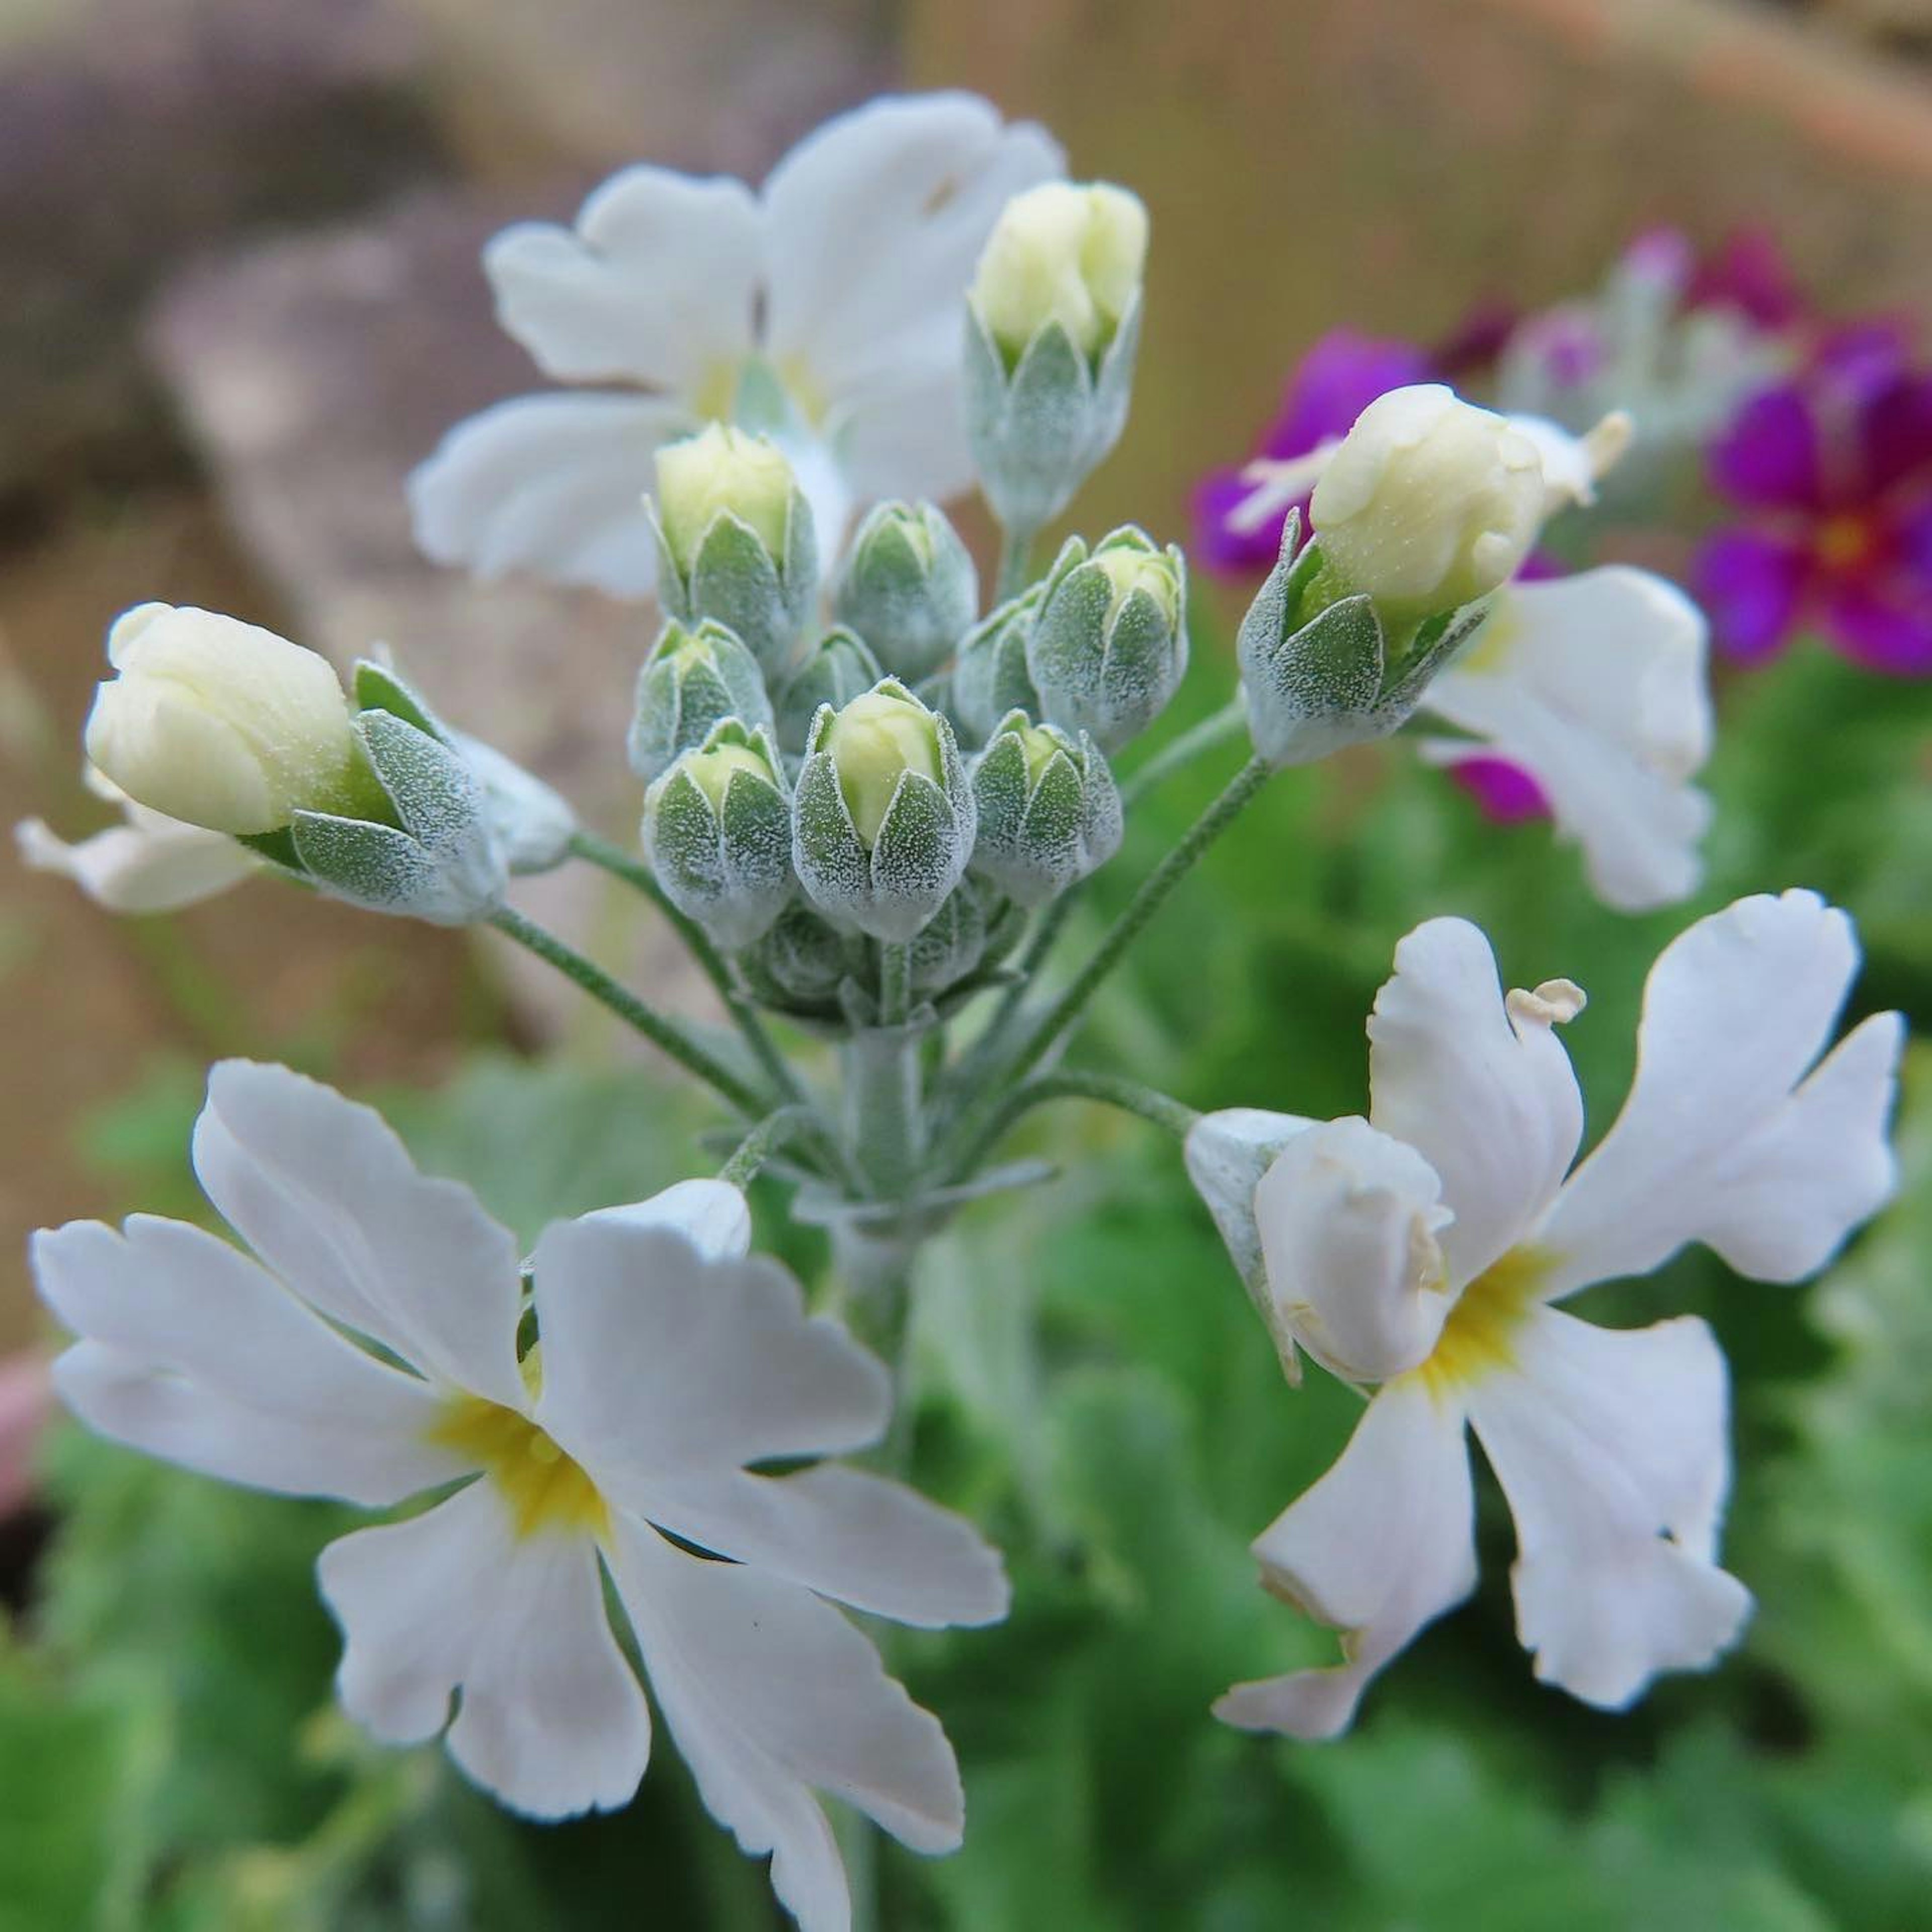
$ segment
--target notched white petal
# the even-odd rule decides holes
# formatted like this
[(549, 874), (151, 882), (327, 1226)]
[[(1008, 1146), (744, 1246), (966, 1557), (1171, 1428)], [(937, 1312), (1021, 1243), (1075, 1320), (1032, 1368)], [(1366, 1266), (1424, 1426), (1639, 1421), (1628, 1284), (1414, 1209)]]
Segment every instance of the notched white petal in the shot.
[(1550, 1309), (1534, 1310), (1511, 1337), (1519, 1372), (1486, 1378), (1469, 1394), (1470, 1419), (1507, 1496), (1516, 1526), (1520, 1555), (1512, 1574), (1520, 1637), (1534, 1656), (1537, 1676), (1596, 1706), (1620, 1709), (1636, 1700), (1660, 1671), (1706, 1668), (1737, 1639), (1751, 1608), (1749, 1592), (1716, 1563), (1718, 1534), (1730, 1477), (1727, 1377), (1721, 1352), (1702, 1322), (1686, 1317), (1636, 1332), (1607, 1331)]
[(1280, 1732), (1305, 1739), (1330, 1738), (1347, 1729), (1366, 1683), (1427, 1624), (1465, 1598), (1474, 1586), (1474, 1507), (1462, 1411), (1409, 1379), (1378, 1393), (1335, 1466), (1278, 1519), (1253, 1545), (1266, 1588), (1342, 1633), (1343, 1664), (1235, 1685), (1214, 1707), (1216, 1717), (1240, 1728)]
[(1894, 1014), (1868, 1018), (1821, 1060), (1857, 969), (1858, 950), (1850, 919), (1810, 892), (1750, 897), (1695, 923), (1660, 955), (1646, 982), (1636, 1078), (1619, 1118), (1563, 1192), (1542, 1238), (1556, 1254), (1556, 1290), (1650, 1271), (1692, 1240), (1709, 1245), (1742, 1274), (1775, 1282), (1797, 1280), (1822, 1267), (1854, 1228), (1891, 1198), (1897, 1174), (1887, 1136), (1904, 1029)]
[(645, 1700), (608, 1624), (596, 1550), (589, 1537), (553, 1528), (518, 1537), (495, 1487), (484, 1480), (406, 1522), (353, 1532), (326, 1548), (317, 1564), (322, 1593), (345, 1634), (338, 1689), (350, 1714), (385, 1743), (422, 1742), (442, 1731), (454, 1696), (461, 1700), (446, 1741), (452, 1756), (471, 1778), (512, 1809), (545, 1820), (622, 1806), (634, 1793), (646, 1768), (651, 1733)]

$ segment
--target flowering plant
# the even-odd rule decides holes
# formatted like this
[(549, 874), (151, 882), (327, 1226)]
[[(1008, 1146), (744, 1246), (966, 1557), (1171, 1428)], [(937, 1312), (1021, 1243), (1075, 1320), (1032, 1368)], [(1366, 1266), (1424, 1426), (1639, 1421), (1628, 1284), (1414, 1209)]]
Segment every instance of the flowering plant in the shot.
[[(1523, 581), (1549, 524), (1592, 504), (1630, 440), (1616, 402), (1588, 425), (1488, 410), (1428, 380), (1365, 393), (1258, 479), (1270, 542), (1230, 662), (1192, 646), (1186, 556), (1136, 526), (1036, 546), (1123, 432), (1135, 373), (1149, 224), (1125, 189), (1065, 184), (1047, 137), (952, 96), (878, 103), (802, 143), (761, 190), (632, 170), (593, 196), (574, 230), (513, 230), (488, 256), (506, 322), (560, 379), (634, 380), (644, 392), (528, 400), (459, 428), (412, 486), (424, 547), (484, 572), (523, 566), (661, 604), (623, 742), (640, 782), (636, 849), (590, 832), (548, 788), (448, 723), (383, 659), (336, 674), (298, 645), (208, 613), (145, 605), (116, 624), (86, 748), (129, 822), (74, 849), (33, 830), (27, 849), (121, 907), (176, 903), (256, 873), (392, 915), (493, 928), (545, 960), (675, 1060), (730, 1118), (712, 1174), (549, 1223), (528, 1252), (470, 1190), (422, 1172), (377, 1115), (283, 1068), (226, 1061), (210, 1074), (193, 1156), (205, 1195), (249, 1252), (178, 1220), (70, 1224), (36, 1242), (42, 1297), (74, 1340), (55, 1371), (68, 1407), (101, 1435), (236, 1484), (402, 1514), (328, 1543), (317, 1578), (342, 1636), (341, 1706), (386, 1744), (430, 1739), (504, 1806), (547, 1820), (627, 1804), (646, 1771), (654, 1703), (710, 1814), (770, 1869), (776, 1898), (810, 1932), (877, 1922), (876, 1826), (918, 1852), (951, 1851), (968, 1822), (952, 1744), (894, 1673), (907, 1648), (841, 1610), (927, 1630), (998, 1622), (1010, 1592), (984, 1529), (922, 1494), (944, 1472), (916, 1432), (910, 1346), (938, 1242), (971, 1203), (1022, 1200), (1053, 1174), (1006, 1144), (1035, 1108), (1069, 1100), (1119, 1110), (1172, 1138), (1258, 1317), (1247, 1338), (1292, 1404), (1306, 1358), (1369, 1401), (1346, 1450), (1253, 1541), (1265, 1588), (1342, 1632), (1342, 1660), (1239, 1682), (1214, 1708), (1228, 1725), (1312, 1738), (1346, 1730), (1368, 1681), (1476, 1581), (1470, 1431), (1493, 1464), (1516, 1524), (1516, 1624), (1539, 1676), (1591, 1705), (1622, 1709), (1664, 1672), (1711, 1666), (1738, 1637), (1751, 1598), (1718, 1559), (1730, 1466), (1725, 1356), (1697, 1315), (1617, 1328), (1556, 1306), (1703, 1244), (1747, 1278), (1788, 1283), (1820, 1270), (1895, 1186), (1887, 1129), (1902, 1029), (1882, 1014), (1833, 1040), (1858, 963), (1850, 920), (1810, 891), (1747, 896), (1689, 925), (1652, 968), (1624, 1111), (1580, 1166), (1582, 1101), (1558, 1032), (1585, 1004), (1567, 978), (1507, 992), (1488, 940), (1460, 918), (1416, 925), (1372, 1007), (1366, 1115), (1197, 1110), (1143, 1078), (1068, 1058), (1096, 996), (1198, 864), (1277, 778), (1433, 716), (1521, 759), (1547, 792), (1604, 900), (1634, 910), (1688, 896), (1709, 806), (1689, 782), (1710, 748), (1702, 617), (1672, 584), (1625, 566)], [(643, 998), (513, 903), (519, 874), (594, 866), (658, 905), (710, 983), (728, 1033)], [(1237, 738), (1246, 755), (1070, 961), (1082, 902), (1162, 787)], [(754, 1254), (746, 1190), (762, 1174), (831, 1256), (815, 1306), (783, 1262)], [(976, 478), (1001, 536), (991, 592), (940, 499)], [(1144, 752), (1190, 670), (1228, 694), (1220, 712)], [(998, 1525), (1050, 1549), (1064, 1525)]]

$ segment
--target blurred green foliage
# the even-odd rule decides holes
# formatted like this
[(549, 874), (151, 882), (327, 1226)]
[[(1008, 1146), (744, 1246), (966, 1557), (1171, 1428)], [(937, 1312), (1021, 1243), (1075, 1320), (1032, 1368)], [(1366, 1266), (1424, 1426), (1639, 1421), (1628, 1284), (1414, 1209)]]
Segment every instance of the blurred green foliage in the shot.
[[(1498, 1932), (1720, 1927), (1726, 1932), (1916, 1932), (1932, 1880), (1932, 1059), (1911, 1077), (1900, 1202), (1820, 1287), (1796, 1292), (1741, 1283), (1700, 1254), (1649, 1282), (1593, 1292), (1586, 1312), (1620, 1326), (1689, 1308), (1713, 1321), (1735, 1366), (1738, 1469), (1727, 1548), (1760, 1604), (1744, 1648), (1711, 1676), (1669, 1679), (1628, 1717), (1599, 1714), (1536, 1685), (1512, 1633), (1508, 1519), (1484, 1481), (1479, 1594), (1390, 1669), (1350, 1739), (1314, 1747), (1237, 1735), (1207, 1715), (1227, 1684), (1333, 1654), (1331, 1639), (1258, 1590), (1245, 1545), (1336, 1454), (1359, 1408), (1321, 1376), (1291, 1394), (1173, 1156), (1140, 1124), (1065, 1106), (1028, 1130), (1066, 1169), (1058, 1187), (975, 1208), (932, 1258), (916, 1326), (920, 1480), (1006, 1546), (1017, 1586), (1013, 1618), (994, 1631), (896, 1637), (895, 1664), (949, 1725), (966, 1772), (970, 1824), (964, 1851), (934, 1864), (887, 1851), (885, 1923), (901, 1928)], [(230, 1492), (66, 1434), (53, 1460), (61, 1525), (32, 1612), (0, 1658), (0, 1931), (316, 1932), (775, 1926), (762, 1877), (703, 1816), (667, 1743), (629, 1812), (553, 1831), (522, 1826), (467, 1790), (434, 1748), (388, 1754), (362, 1741), (328, 1702), (336, 1641), (308, 1573), (348, 1513)], [(1635, 921), (1603, 911), (1543, 829), (1500, 832), (1399, 744), (1281, 778), (1202, 869), (1100, 1005), (1075, 1058), (1125, 1066), (1203, 1106), (1246, 1102), (1332, 1114), (1364, 1104), (1366, 1010), (1399, 934), (1434, 912), (1460, 911), (1490, 931), (1511, 984), (1568, 974), (1592, 994), (1567, 1037), (1600, 1131), (1627, 1082), (1643, 971), (1686, 920), (1744, 891), (1813, 884), (1859, 914), (1869, 961), (1854, 1002), (1932, 1021), (1932, 792), (1925, 689), (1883, 684), (1813, 651), (1726, 692), (1711, 880), (1697, 906)], [(489, 1058), (436, 1096), (397, 1096), (393, 1115), (428, 1166), (464, 1177), (526, 1238), (550, 1215), (635, 1196), (692, 1171), (694, 1108), (630, 1076)], [(144, 1088), (95, 1138), (123, 1166), (166, 1162), (173, 1209), (194, 1084), (175, 1078)], [(1082, 925), (1100, 919), (1214, 788), (1208, 770), (1174, 782), (1138, 813), (1129, 851), (1097, 884)], [(810, 1274), (820, 1250), (766, 1213), (765, 1232)], [(1197, 716), (1224, 661), (1204, 646)]]

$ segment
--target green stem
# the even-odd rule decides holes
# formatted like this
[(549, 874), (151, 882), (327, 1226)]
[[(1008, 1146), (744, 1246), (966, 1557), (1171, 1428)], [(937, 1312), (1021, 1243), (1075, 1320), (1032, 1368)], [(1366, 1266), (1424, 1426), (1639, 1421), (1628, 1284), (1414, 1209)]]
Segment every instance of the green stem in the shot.
[(994, 602), (996, 608), (1017, 596), (1028, 583), (1034, 531), (1015, 527), (1003, 528)]
[(815, 1114), (808, 1108), (791, 1104), (775, 1110), (751, 1130), (718, 1172), (717, 1179), (742, 1190), (748, 1186), (778, 1148), (796, 1136), (814, 1135), (820, 1126)]
[(970, 1172), (1024, 1115), (1040, 1106), (1060, 1099), (1081, 1099), (1104, 1104), (1135, 1114), (1184, 1140), (1200, 1116), (1197, 1110), (1140, 1083), (1108, 1075), (1065, 1071), (1043, 1076), (1011, 1093), (992, 1112), (977, 1138), (959, 1163), (962, 1174)]
[[(1256, 758), (1244, 766), (1177, 845), (1142, 884), (1083, 968), (1038, 1021), (1000, 1069), (1000, 1086), (1008, 1092), (1036, 1065), (1078, 1017), (1094, 993), (1180, 881), (1256, 795), (1272, 773), (1272, 766)], [(961, 1136), (969, 1150), (955, 1170), (969, 1173), (987, 1145), (985, 1123), (994, 1108), (985, 1108), (976, 1121), (969, 1118)]]
[(1016, 968), (1017, 977), (1005, 990), (986, 1028), (948, 1076), (946, 1087), (949, 1096), (968, 1093), (980, 1075), (996, 1060), (999, 1048), (1017, 1017), (1034, 980), (1065, 927), (1077, 896), (1086, 882), (1083, 879), (1069, 888), (1042, 914)]
[(728, 962), (701, 928), (671, 902), (648, 867), (609, 841), (580, 829), (572, 838), (570, 848), (579, 856), (636, 888), (653, 902), (676, 929), (776, 1088), (790, 1102), (802, 1103), (806, 1097), (796, 1075), (777, 1047), (749, 1000), (743, 994)]
[(1121, 784), (1123, 806), (1130, 807), (1171, 775), (1205, 752), (1242, 735), (1247, 722), (1246, 707), (1238, 698), (1190, 728), (1153, 755)]
[(553, 965), (690, 1072), (712, 1087), (727, 1102), (748, 1118), (758, 1118), (769, 1111), (770, 1100), (756, 1093), (691, 1034), (681, 1023), (656, 1011), (565, 943), (512, 908), (503, 907), (490, 917), (489, 923)]
[(920, 1035), (903, 1027), (860, 1029), (841, 1042), (847, 1148), (874, 1199), (884, 1202), (904, 1198), (918, 1180), (925, 1153), (925, 1122), (920, 1060)]
[(911, 982), (911, 948), (908, 943), (886, 943), (880, 948), (880, 1019), (882, 1027), (898, 1027), (904, 1024), (910, 1010)]

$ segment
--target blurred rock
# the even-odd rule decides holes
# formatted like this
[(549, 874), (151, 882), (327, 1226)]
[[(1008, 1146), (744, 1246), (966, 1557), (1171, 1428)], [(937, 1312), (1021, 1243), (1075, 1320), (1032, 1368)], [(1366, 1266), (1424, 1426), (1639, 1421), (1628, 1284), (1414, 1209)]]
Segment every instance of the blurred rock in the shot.
[[(404, 479), (448, 426), (489, 401), (542, 384), (520, 350), (496, 329), (476, 254), (482, 240), (511, 213), (434, 194), (414, 198), (373, 224), (271, 245), (190, 273), (161, 300), (150, 334), (154, 352), (248, 553), (290, 608), (296, 636), (344, 664), (381, 640), (449, 718), (538, 772), (568, 796), (586, 821), (631, 844), (640, 796), (622, 753), (634, 674), (653, 632), (652, 613), (522, 580), (484, 586), (423, 562), (412, 544)], [(626, 916), (628, 893), (586, 866), (573, 866), (519, 886), (518, 904), (578, 944), (642, 972), (661, 1000), (702, 1011), (706, 993), (660, 920)], [(520, 1003), (551, 1034), (581, 1012), (584, 1002), (548, 967), (515, 953), (513, 984)]]
[(1886, 68), (1823, 29), (1737, 0), (1203, 0), (1181, 10), (1151, 0), (1113, 0), (1103, 12), (1084, 0), (910, 0), (906, 61), (914, 83), (968, 85), (1046, 122), (1067, 143), (1076, 173), (1120, 176), (1147, 197), (1154, 224), (1148, 315), (1133, 418), (1120, 449), (1082, 500), (1082, 524), (1095, 531), (1131, 514), (1166, 537), (1181, 532), (1192, 477), (1246, 451), (1293, 362), (1318, 333), (1336, 324), (1430, 340), (1484, 296), (1537, 304), (1594, 285), (1622, 241), (1651, 223), (1677, 221), (1708, 240), (1744, 224), (1770, 227), (1821, 299), (1839, 310), (1878, 306), (1932, 312), (1932, 253), (1924, 244), (1932, 191), (1932, 89), (1911, 69)]
[(0, 22), (0, 279), (8, 294), (0, 310), (0, 502), (16, 511), (81, 483), (119, 484), (166, 469), (177, 453), (164, 406), (143, 369), (134, 334), (140, 308), (162, 275), (190, 254), (244, 230), (334, 215), (368, 203), (436, 165), (437, 139), (410, 82), (419, 45), (414, 22), (390, 0), (336, 0), (313, 8), (274, 0), (59, 0), (38, 13)]

